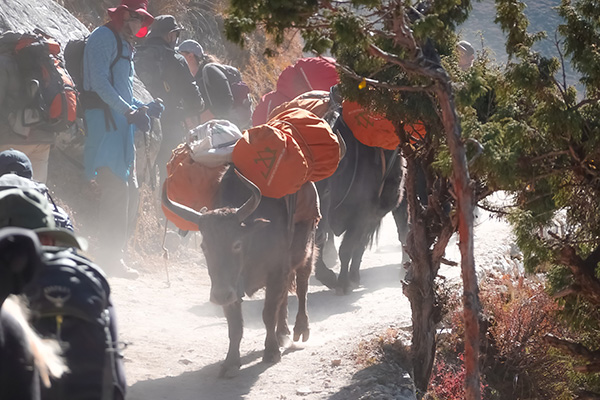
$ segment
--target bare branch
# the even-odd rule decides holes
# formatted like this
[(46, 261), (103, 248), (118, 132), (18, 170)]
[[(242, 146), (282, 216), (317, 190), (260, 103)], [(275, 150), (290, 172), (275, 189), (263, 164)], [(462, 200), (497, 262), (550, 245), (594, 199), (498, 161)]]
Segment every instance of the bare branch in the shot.
[(414, 92), (429, 92), (433, 91), (433, 86), (404, 86), (388, 84), (380, 81), (369, 78), (363, 77), (359, 75), (347, 67), (340, 64), (336, 63), (336, 66), (341, 69), (344, 73), (357, 80), (360, 81), (364, 80), (368, 85), (375, 87), (385, 88), (391, 90), (397, 91)]

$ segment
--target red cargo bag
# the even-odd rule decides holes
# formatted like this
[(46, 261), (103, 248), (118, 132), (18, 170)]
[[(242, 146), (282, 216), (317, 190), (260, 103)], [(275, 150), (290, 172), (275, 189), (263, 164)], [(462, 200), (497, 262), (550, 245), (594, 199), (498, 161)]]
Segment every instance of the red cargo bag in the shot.
[(293, 99), (300, 94), (314, 90), (322, 90), (329, 91), (331, 87), (338, 83), (339, 79), (333, 58), (325, 57), (311, 57), (298, 60), (295, 64), (286, 68), (280, 75), (277, 82), (277, 91), (285, 96), (289, 99)]

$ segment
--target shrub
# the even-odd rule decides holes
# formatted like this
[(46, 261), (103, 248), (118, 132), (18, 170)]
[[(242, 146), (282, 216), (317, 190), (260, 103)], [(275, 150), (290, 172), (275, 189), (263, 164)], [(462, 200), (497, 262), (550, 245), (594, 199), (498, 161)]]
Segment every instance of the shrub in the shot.
[[(505, 275), (497, 276), (492, 275), (481, 285), (480, 292), (483, 320), (480, 351), (482, 379), (486, 384), (486, 398), (507, 400), (514, 399), (572, 399), (579, 388), (594, 389), (598, 386), (598, 376), (588, 376), (575, 372), (573, 359), (550, 346), (543, 338), (548, 334), (577, 340), (582, 338), (582, 334), (560, 318), (561, 305), (546, 292), (544, 281), (534, 276), (530, 277)], [(440, 338), (438, 358), (435, 365), (430, 395), (437, 399), (458, 399), (463, 397), (464, 371), (460, 359), (464, 349), (461, 299), (459, 290), (455, 289), (447, 301), (447, 313), (444, 317), (442, 334)]]

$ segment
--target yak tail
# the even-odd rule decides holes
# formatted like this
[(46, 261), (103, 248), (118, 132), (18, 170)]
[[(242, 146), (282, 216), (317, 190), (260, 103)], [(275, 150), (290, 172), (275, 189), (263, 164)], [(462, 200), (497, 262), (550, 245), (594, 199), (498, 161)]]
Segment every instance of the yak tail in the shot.
[(2, 308), (9, 312), (19, 324), (22, 328), (30, 348), (35, 365), (39, 373), (41, 380), (45, 387), (51, 387), (50, 378), (58, 379), (69, 370), (60, 354), (62, 353), (59, 345), (55, 340), (49, 339), (42, 339), (31, 327), (27, 320), (25, 306), (19, 298), (11, 295), (3, 304)]

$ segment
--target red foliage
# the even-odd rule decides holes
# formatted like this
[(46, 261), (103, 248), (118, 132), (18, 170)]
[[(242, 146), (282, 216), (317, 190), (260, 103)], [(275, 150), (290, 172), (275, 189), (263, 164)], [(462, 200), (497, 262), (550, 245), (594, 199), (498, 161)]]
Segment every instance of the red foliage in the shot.
[[(434, 368), (434, 373), (430, 385), (430, 392), (434, 397), (435, 399), (444, 400), (461, 400), (465, 398), (465, 380), (466, 372), (462, 361), (465, 356), (462, 352), (458, 357), (456, 365), (447, 364), (443, 359), (437, 359)], [(486, 385), (481, 381), (481, 393), (485, 391)]]

